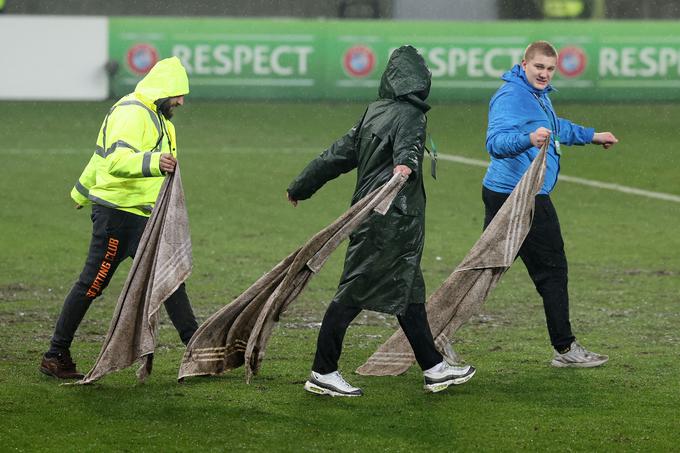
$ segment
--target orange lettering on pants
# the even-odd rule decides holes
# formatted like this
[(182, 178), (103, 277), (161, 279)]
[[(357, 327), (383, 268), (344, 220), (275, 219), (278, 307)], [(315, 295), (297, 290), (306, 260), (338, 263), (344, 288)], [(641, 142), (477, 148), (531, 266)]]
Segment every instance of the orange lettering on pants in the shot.
[(101, 293), (102, 285), (107, 277), (112, 265), (112, 261), (115, 259), (118, 248), (119, 240), (113, 238), (109, 238), (106, 253), (94, 280), (90, 286), (86, 294), (86, 297), (93, 299), (97, 297)]

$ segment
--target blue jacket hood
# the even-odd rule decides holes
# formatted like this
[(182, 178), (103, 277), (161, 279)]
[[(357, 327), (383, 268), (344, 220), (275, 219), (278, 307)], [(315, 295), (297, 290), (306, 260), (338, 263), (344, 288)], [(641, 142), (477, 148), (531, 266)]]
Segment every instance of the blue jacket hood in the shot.
[(502, 75), (501, 79), (507, 82), (516, 84), (522, 87), (532, 93), (534, 93), (540, 96), (547, 94), (556, 90), (550, 83), (546, 88), (542, 90), (537, 89), (530, 84), (526, 76), (526, 73), (520, 64), (515, 64), (513, 67)]
[(525, 72), (519, 64), (501, 76), (505, 82), (497, 91), (490, 101), (487, 132), (486, 148), (492, 158), (483, 183), (487, 188), (500, 193), (511, 193), (539, 151), (531, 143), (530, 134), (541, 126), (553, 131), (548, 152), (545, 182), (540, 194), (547, 194), (552, 191), (556, 183), (560, 167), (560, 156), (557, 151), (557, 140), (562, 145), (583, 145), (592, 142), (594, 129), (581, 126), (563, 118), (559, 118), (553, 108), (549, 93), (555, 89), (549, 84), (544, 90), (538, 90), (529, 84)]

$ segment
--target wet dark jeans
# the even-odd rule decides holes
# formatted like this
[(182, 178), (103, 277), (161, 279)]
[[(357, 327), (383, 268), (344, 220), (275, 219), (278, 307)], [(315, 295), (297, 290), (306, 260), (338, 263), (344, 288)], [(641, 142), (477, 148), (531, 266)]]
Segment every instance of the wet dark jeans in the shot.
[[(548, 330), (551, 342), (555, 349), (561, 349), (571, 344), (575, 338), (572, 333), (569, 317), (568, 276), (568, 268), (560, 226), (557, 214), (549, 195), (537, 195), (533, 222), (530, 230), (519, 252), (519, 256), (524, 263), (537, 290), (542, 297)], [(482, 195), (485, 207), (484, 229), (488, 226), (509, 195), (492, 191), (483, 186)]]

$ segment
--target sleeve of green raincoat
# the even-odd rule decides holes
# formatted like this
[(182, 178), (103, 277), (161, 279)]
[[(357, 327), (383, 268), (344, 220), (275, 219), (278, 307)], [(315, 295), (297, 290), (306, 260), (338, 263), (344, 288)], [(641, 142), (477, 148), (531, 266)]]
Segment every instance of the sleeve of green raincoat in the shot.
[(408, 113), (400, 115), (397, 124), (393, 149), (393, 162), (394, 166), (401, 165), (407, 165), (414, 173), (418, 171), (419, 166), (419, 162), (422, 158), (426, 129), (425, 115), (421, 112), (415, 109), (410, 109)]
[(163, 176), (160, 167), (160, 153), (142, 149), (144, 134), (157, 134), (155, 126), (150, 128), (149, 113), (136, 105), (118, 107), (110, 116), (106, 129), (106, 148), (105, 152), (106, 166), (108, 173), (114, 176), (124, 178), (147, 177), (154, 177)]
[(346, 173), (357, 167), (358, 163), (356, 146), (357, 136), (361, 122), (359, 122), (346, 134), (332, 145), (320, 155), (309, 163), (305, 168), (293, 181), (287, 189), (290, 196), (296, 200), (304, 200), (309, 198), (327, 182), (337, 177), (341, 174)]

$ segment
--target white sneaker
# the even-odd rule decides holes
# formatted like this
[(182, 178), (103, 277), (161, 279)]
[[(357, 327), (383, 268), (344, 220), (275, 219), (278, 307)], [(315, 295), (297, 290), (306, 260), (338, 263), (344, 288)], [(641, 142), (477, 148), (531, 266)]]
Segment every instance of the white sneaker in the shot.
[(476, 369), (471, 366), (454, 366), (449, 364), (443, 360), (441, 363), (427, 370), (423, 373), (425, 383), (424, 388), (426, 391), (434, 393), (442, 391), (452, 385), (457, 385), (462, 384), (468, 381), (474, 376)]
[(555, 367), (576, 367), (585, 368), (596, 367), (602, 365), (608, 361), (608, 356), (598, 354), (588, 351), (575, 341), (570, 344), (570, 350), (562, 354), (555, 351), (554, 356), (550, 364)]
[(347, 397), (353, 397), (362, 396), (363, 394), (361, 389), (352, 386), (344, 380), (340, 373), (336, 371), (326, 374), (320, 374), (312, 371), (309, 380), (305, 383), (304, 388), (308, 392), (320, 395), (325, 395)]

